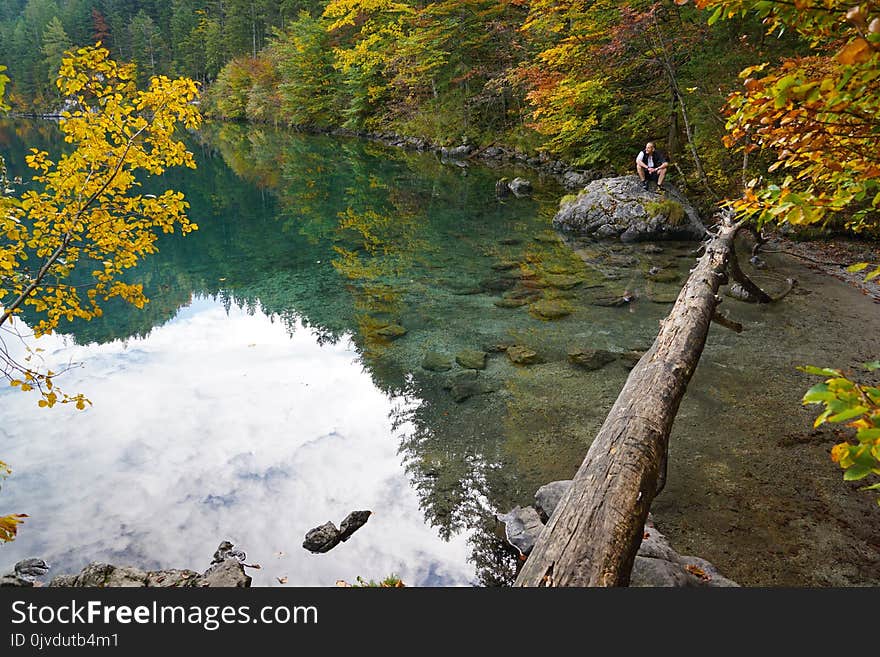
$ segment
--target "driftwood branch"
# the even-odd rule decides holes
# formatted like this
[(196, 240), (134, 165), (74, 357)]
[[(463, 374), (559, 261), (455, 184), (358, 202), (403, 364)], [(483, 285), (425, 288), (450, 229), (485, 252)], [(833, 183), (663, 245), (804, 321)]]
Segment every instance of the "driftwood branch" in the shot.
[(752, 281), (742, 270), (739, 264), (734, 245), (731, 243), (730, 254), (730, 260), (729, 264), (730, 276), (742, 289), (747, 294), (748, 299), (760, 303), (769, 303), (774, 300), (768, 294)]
[(733, 320), (732, 320), (722, 313), (716, 310), (712, 318), (712, 322), (716, 323), (737, 333), (741, 333), (743, 330), (743, 325)]
[(707, 244), (705, 251), (682, 289), (670, 314), (662, 323), (660, 331), (651, 348), (634, 368), (574, 478), (573, 483), (545, 527), (516, 581), (516, 586), (626, 586), (628, 582), (649, 509), (664, 480), (664, 466), (669, 436), (680, 402), (701, 355), (719, 299), (717, 293), (732, 254), (734, 237), (741, 224), (726, 223)]

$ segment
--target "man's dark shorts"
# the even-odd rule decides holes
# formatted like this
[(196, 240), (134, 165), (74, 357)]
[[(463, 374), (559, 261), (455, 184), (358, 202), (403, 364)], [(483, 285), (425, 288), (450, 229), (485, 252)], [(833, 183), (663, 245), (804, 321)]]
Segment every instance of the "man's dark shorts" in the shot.
[(645, 174), (645, 179), (648, 181), (658, 182), (659, 178), (659, 172), (654, 171), (656, 172), (651, 173), (646, 171)]

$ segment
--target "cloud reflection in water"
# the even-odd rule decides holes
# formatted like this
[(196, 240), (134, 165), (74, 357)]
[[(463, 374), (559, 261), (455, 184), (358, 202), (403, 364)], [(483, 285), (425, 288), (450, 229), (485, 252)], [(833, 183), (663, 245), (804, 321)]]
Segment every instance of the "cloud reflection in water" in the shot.
[[(5, 422), (2, 456), (15, 470), (2, 491), (2, 508), (30, 514), (16, 541), (0, 548), (0, 569), (28, 556), (44, 557), (53, 567), (51, 575), (75, 571), (90, 561), (103, 560), (146, 568), (171, 567), (205, 569), (219, 541), (228, 538), (248, 552), (248, 563), (260, 563), (263, 569), (250, 571), (256, 586), (277, 584), (276, 577), (287, 577), (290, 585), (331, 586), (337, 579), (380, 578), (394, 572), (410, 585), (467, 585), (474, 580), (466, 533), (445, 542), (427, 525), (401, 465), (398, 434), (411, 428), (407, 425), (392, 430), (391, 409), (405, 403), (376, 389), (348, 339), (319, 347), (311, 330), (299, 326), (291, 336), (284, 325), (258, 312), (251, 314), (234, 307), (227, 313), (219, 302), (197, 297), (177, 318), (141, 339), (74, 347), (56, 335), (41, 339), (49, 363), (84, 362), (84, 366), (63, 375), (63, 389), (85, 393), (95, 405), (83, 413), (67, 407), (37, 409), (36, 398), (10, 389), (0, 394), (0, 406)], [(330, 519), (337, 524), (354, 509), (373, 509), (371, 520), (349, 540), (325, 555), (312, 555), (300, 546), (307, 530)]]

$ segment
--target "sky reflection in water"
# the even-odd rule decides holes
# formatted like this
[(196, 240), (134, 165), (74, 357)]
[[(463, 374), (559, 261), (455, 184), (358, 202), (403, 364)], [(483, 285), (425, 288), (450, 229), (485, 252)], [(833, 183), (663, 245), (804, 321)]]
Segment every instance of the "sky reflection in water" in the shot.
[[(260, 563), (261, 570), (250, 570), (255, 585), (272, 585), (285, 576), (292, 585), (333, 585), (337, 579), (380, 578), (395, 572), (411, 585), (462, 585), (474, 578), (465, 531), (445, 542), (428, 526), (401, 465), (397, 434), (408, 431), (408, 422), (393, 430), (393, 410), (411, 402), (388, 396), (375, 387), (348, 339), (319, 347), (311, 330), (298, 326), (291, 336), (284, 325), (257, 311), (252, 314), (233, 306), (227, 314), (221, 303), (200, 297), (170, 322), (153, 330), (147, 338), (83, 346), (64, 345), (64, 339), (50, 335), (37, 343), (48, 351), (47, 361), (64, 364), (69, 358), (84, 365), (63, 376), (66, 391), (83, 391), (95, 405), (84, 413), (65, 407), (47, 411), (36, 407), (36, 398), (7, 389), (0, 396), (5, 418), (4, 457), (15, 470), (3, 489), (3, 508), (30, 514), (16, 542), (2, 547), (0, 569), (31, 555), (48, 559), (54, 574), (71, 572), (96, 559), (149, 567), (206, 568), (219, 541), (227, 538), (247, 551), (249, 563)], [(306, 531), (329, 520), (337, 524), (354, 509), (375, 510), (368, 523), (347, 542), (320, 556), (300, 547)], [(12, 431), (28, 442), (10, 440)]]

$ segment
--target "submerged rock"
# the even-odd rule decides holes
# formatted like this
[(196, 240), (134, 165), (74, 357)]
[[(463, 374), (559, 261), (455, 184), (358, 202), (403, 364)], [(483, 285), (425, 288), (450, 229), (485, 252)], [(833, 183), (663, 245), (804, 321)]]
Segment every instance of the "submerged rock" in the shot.
[(607, 364), (617, 359), (617, 355), (611, 352), (603, 350), (578, 348), (573, 348), (568, 351), (568, 360), (572, 363), (587, 370), (597, 370), (603, 367)]
[(629, 350), (620, 354), (621, 363), (628, 369), (633, 369), (638, 363), (645, 353), (644, 351), (634, 350)]
[(436, 372), (441, 372), (450, 370), (453, 366), (453, 362), (450, 356), (437, 352), (427, 352), (424, 357), (420, 367), (426, 370)]
[(527, 346), (519, 345), (512, 345), (506, 349), (509, 360), (513, 363), (519, 365), (530, 365), (542, 362), (541, 358), (536, 351)]
[(550, 287), (563, 290), (567, 290), (582, 285), (585, 281), (584, 276), (564, 274), (545, 274), (544, 279)]
[(504, 276), (497, 277), (484, 279), (480, 282), (480, 286), (483, 291), (491, 293), (496, 292), (503, 292), (508, 290), (516, 284), (515, 278)]
[(651, 281), (659, 283), (675, 283), (680, 280), (680, 276), (678, 272), (670, 269), (664, 269), (657, 267), (652, 267), (646, 274), (646, 278)]
[(480, 379), (477, 371), (472, 368), (463, 372), (458, 373), (445, 383), (443, 387), (451, 392), (453, 398), (456, 403), (461, 403), (478, 394), (494, 393), (495, 388)]
[(601, 238), (618, 238), (624, 241), (650, 241), (676, 239), (691, 240), (702, 239), (706, 231), (696, 211), (683, 195), (666, 183), (669, 190), (664, 196), (645, 190), (636, 175), (604, 178), (591, 182), (578, 195), (564, 197), (552, 224), (558, 229)]
[(519, 298), (503, 297), (492, 302), (494, 306), (501, 308), (517, 308), (528, 304), (530, 300), (526, 298)]
[(384, 337), (392, 339), (403, 336), (407, 333), (406, 329), (398, 324), (390, 324), (377, 330), (377, 334)]
[(531, 304), (530, 309), (530, 313), (539, 319), (550, 320), (558, 319), (567, 316), (573, 312), (573, 307), (568, 303), (564, 301), (555, 299), (544, 299)]
[(475, 350), (463, 350), (457, 354), (455, 360), (460, 366), (467, 369), (480, 370), (485, 369), (487, 356), (486, 352)]
[(594, 299), (589, 303), (592, 305), (606, 307), (620, 307), (628, 304), (634, 300), (635, 296), (628, 292), (627, 292), (620, 296), (602, 297)]

